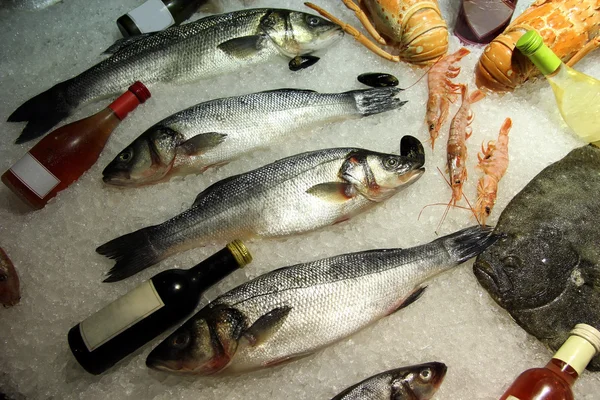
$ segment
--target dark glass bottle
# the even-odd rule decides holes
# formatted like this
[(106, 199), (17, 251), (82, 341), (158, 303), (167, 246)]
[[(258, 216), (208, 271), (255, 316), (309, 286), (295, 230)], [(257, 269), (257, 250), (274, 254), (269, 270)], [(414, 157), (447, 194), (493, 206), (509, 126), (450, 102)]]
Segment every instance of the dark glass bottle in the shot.
[(2, 182), (27, 204), (36, 209), (42, 209), (51, 198), (55, 197), (57, 193), (65, 189), (83, 175), (97, 160), (111, 134), (124, 118), (140, 104), (145, 102), (151, 95), (147, 88), (140, 82), (135, 82), (128, 90), (105, 109), (89, 117), (63, 126), (50, 133), (39, 142), (24, 156), (7, 171), (1, 177)]
[(117, 19), (117, 25), (124, 37), (139, 35), (145, 33), (159, 31), (163, 30), (173, 25), (178, 25), (192, 16), (207, 0), (146, 0), (142, 5)]
[(505, 29), (509, 24), (515, 8), (517, 0), (462, 0), (462, 4), (459, 13), (455, 26), (455, 35), (464, 42), (468, 44), (485, 44), (489, 43)]
[(569, 337), (546, 366), (542, 368), (533, 368), (522, 373), (506, 391), (499, 400), (573, 400), (572, 386), (594, 356), (600, 352), (600, 332), (590, 325), (578, 324), (571, 332)]
[(193, 312), (199, 302), (203, 292), (235, 270), (251, 262), (252, 258), (248, 250), (241, 241), (235, 240), (215, 254), (188, 270), (173, 269), (161, 272), (75, 326), (68, 332), (68, 343), (73, 354), (81, 366), (91, 374), (101, 374), (116, 363), (180, 321)]

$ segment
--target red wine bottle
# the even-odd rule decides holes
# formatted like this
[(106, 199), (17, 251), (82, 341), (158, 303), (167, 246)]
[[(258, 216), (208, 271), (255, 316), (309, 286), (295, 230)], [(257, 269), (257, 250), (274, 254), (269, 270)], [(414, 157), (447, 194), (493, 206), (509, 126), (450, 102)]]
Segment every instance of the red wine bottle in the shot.
[(129, 89), (106, 108), (98, 113), (84, 119), (63, 126), (50, 133), (39, 142), (7, 171), (1, 177), (2, 182), (22, 200), (34, 209), (41, 209), (60, 191), (65, 189), (83, 175), (97, 160), (111, 134), (124, 118), (139, 105), (147, 100), (151, 95), (147, 88), (140, 82), (135, 82)]
[(100, 374), (163, 332), (172, 327), (192, 313), (198, 304), (204, 291), (237, 269), (251, 262), (252, 258), (248, 250), (241, 241), (235, 240), (215, 254), (188, 270), (174, 269), (161, 272), (75, 326), (68, 332), (68, 343), (73, 354), (81, 366), (91, 374)]
[(173, 25), (178, 25), (192, 16), (203, 4), (207, 3), (208, 0), (147, 0), (143, 4), (117, 19), (117, 26), (124, 37), (133, 36), (163, 30)]

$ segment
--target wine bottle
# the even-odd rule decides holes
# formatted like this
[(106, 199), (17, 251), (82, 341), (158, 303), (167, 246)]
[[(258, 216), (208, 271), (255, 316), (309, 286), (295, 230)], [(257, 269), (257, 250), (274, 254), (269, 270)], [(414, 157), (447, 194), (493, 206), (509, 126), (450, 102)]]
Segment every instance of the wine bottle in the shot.
[(163, 30), (173, 25), (178, 25), (192, 16), (207, 0), (147, 0), (143, 4), (117, 19), (117, 26), (124, 37), (133, 36)]
[(516, 46), (519, 51), (529, 58), (533, 63), (545, 76), (552, 88), (561, 115), (568, 126), (583, 140), (587, 142), (595, 142), (600, 141), (600, 125), (597, 120), (600, 115), (600, 80), (594, 78), (577, 71), (563, 63), (543, 42), (542, 38), (534, 29), (524, 34), (517, 42)]
[(454, 33), (459, 39), (468, 44), (485, 44), (489, 43), (505, 29), (509, 24), (515, 8), (517, 0), (462, 0), (462, 4), (456, 21)]
[(204, 291), (237, 269), (251, 262), (252, 258), (248, 250), (241, 241), (235, 240), (218, 252), (188, 270), (172, 269), (161, 272), (75, 326), (68, 332), (68, 343), (73, 354), (81, 366), (91, 374), (100, 374), (163, 332), (172, 327), (194, 311)]
[(522, 373), (506, 391), (499, 400), (570, 400), (574, 398), (571, 388), (593, 357), (600, 352), (600, 331), (589, 325), (579, 323), (570, 333), (569, 337), (545, 367), (530, 369)]
[(129, 89), (106, 108), (94, 115), (61, 127), (50, 133), (39, 142), (7, 171), (1, 177), (2, 182), (27, 204), (36, 209), (42, 209), (52, 197), (81, 177), (97, 160), (112, 132), (126, 116), (140, 104), (145, 102), (151, 95), (147, 88), (140, 82), (135, 82)]

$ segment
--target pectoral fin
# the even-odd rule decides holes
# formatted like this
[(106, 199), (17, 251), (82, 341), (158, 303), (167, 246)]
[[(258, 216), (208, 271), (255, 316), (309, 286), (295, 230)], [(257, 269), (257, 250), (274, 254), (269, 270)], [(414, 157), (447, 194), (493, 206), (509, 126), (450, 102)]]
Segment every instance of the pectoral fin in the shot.
[(341, 182), (327, 182), (329, 183), (324, 183), (313, 186), (306, 191), (308, 193), (325, 201), (336, 203), (343, 203), (351, 199), (356, 196), (356, 191), (353, 185)]
[(262, 35), (253, 35), (251, 36), (245, 36), (229, 40), (222, 43), (217, 46), (220, 50), (235, 58), (242, 59), (247, 59), (257, 54), (261, 49), (266, 38)]
[(249, 345), (252, 347), (258, 346), (276, 333), (283, 324), (292, 308), (288, 306), (283, 306), (285, 307), (276, 308), (265, 314), (255, 321), (253, 325), (244, 332), (243, 335), (247, 340)]
[(424, 287), (418, 287), (414, 290), (406, 297), (402, 299), (398, 305), (393, 308), (389, 314), (390, 315), (408, 306), (419, 299), (422, 295), (427, 287), (426, 286)]
[(223, 142), (228, 135), (214, 132), (207, 132), (193, 137), (186, 141), (182, 143), (179, 147), (183, 152), (185, 154), (191, 156), (196, 156), (202, 154), (211, 149), (217, 146)]

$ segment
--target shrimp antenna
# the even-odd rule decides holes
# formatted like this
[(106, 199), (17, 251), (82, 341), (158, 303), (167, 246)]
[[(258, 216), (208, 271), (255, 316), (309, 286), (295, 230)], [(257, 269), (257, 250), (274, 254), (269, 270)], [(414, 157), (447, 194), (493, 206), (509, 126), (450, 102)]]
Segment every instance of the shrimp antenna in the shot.
[(407, 90), (414, 86), (421, 80), (426, 76), (428, 75), (428, 74), (431, 70), (443, 57), (439, 57), (438, 60), (434, 61), (436, 62), (430, 66), (427, 70), (419, 79), (409, 86), (405, 88), (402, 88), (403, 92), (405, 90)]

